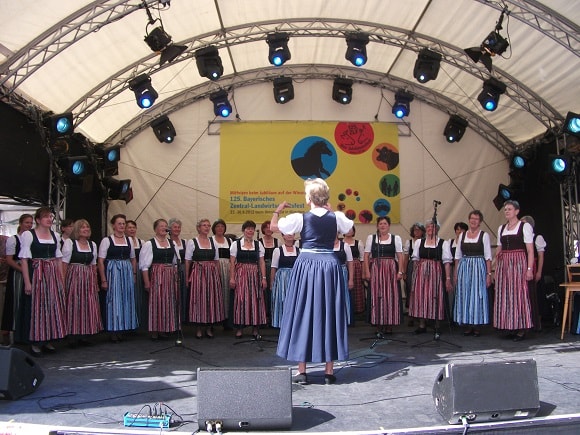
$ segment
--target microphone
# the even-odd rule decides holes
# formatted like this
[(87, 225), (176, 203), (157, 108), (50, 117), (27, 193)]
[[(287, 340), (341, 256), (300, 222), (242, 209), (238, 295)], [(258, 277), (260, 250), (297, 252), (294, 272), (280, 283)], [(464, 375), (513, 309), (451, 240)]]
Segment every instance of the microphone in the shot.
[(436, 200), (432, 201), (435, 203), (433, 204), (440, 205), (442, 204), (441, 201)]

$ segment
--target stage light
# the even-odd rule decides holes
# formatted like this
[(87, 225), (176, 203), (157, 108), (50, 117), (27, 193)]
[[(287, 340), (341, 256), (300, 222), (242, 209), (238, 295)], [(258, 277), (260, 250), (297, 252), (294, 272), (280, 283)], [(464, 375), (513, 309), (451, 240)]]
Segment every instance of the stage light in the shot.
[(351, 79), (343, 78), (339, 77), (334, 80), (332, 94), (332, 99), (337, 102), (345, 105), (350, 103), (352, 99), (352, 88), (353, 82)]
[(487, 111), (493, 111), (497, 108), (501, 94), (504, 94), (506, 90), (506, 85), (493, 77), (492, 77), (484, 81), (483, 88), (481, 92), (477, 98), (483, 108)]
[(108, 176), (117, 175), (118, 173), (118, 163), (121, 157), (120, 154), (120, 145), (115, 146), (106, 148), (102, 145), (98, 145), (95, 149), (96, 150), (100, 165), (104, 174)]
[(522, 184), (519, 182), (512, 182), (508, 185), (500, 184), (499, 183), (497, 196), (493, 200), (494, 205), (496, 206), (497, 210), (501, 210), (503, 208), (505, 201), (510, 200), (517, 200), (518, 195), (522, 193)]
[(288, 45), (289, 37), (287, 33), (281, 32), (271, 34), (267, 35), (267, 43), (269, 46), (269, 52), (268, 59), (271, 64), (275, 66), (281, 66), (287, 61), (291, 59), (291, 54)]
[(366, 46), (369, 41), (369, 37), (367, 34), (360, 32), (354, 32), (352, 33), (348, 33), (346, 36), (347, 49), (345, 55), (345, 59), (352, 63), (355, 66), (360, 67), (367, 63), (367, 57)]
[(73, 117), (72, 113), (68, 112), (66, 113), (48, 116), (45, 120), (45, 125), (49, 130), (49, 134), (52, 139), (68, 136), (73, 133)]
[(457, 115), (451, 115), (446, 125), (443, 133), (446, 138), (447, 142), (451, 143), (460, 141), (464, 134), (468, 125), (468, 121), (464, 119)]
[(130, 179), (119, 180), (112, 177), (106, 177), (103, 179), (103, 183), (107, 191), (107, 198), (110, 200), (125, 200), (127, 204), (133, 198)]
[(392, 107), (392, 112), (397, 118), (401, 119), (401, 118), (409, 116), (410, 112), (410, 104), (414, 97), (413, 95), (403, 90), (400, 90), (395, 93), (395, 101)]
[(419, 53), (414, 67), (413, 76), (421, 83), (425, 83), (431, 80), (435, 80), (437, 78), (440, 67), (440, 62), (442, 58), (441, 54), (432, 51), (427, 48), (423, 48)]
[(511, 168), (515, 170), (521, 170), (525, 169), (526, 165), (527, 165), (528, 161), (527, 157), (523, 154), (519, 152), (516, 152), (512, 154), (510, 161), (510, 168)]
[(166, 143), (172, 143), (176, 135), (176, 131), (173, 125), (167, 116), (164, 115), (150, 122), (150, 126), (154, 132), (159, 142)]
[(481, 62), (491, 73), (492, 69), (492, 57), (496, 55), (500, 55), (505, 52), (509, 45), (508, 40), (501, 36), (499, 32), (502, 28), (502, 23), (505, 13), (509, 11), (505, 7), (495, 28), (483, 41), (479, 47), (472, 47), (464, 50), (467, 55), (475, 62)]
[(280, 104), (284, 104), (294, 99), (294, 89), (292, 79), (288, 77), (282, 77), (275, 78), (273, 82), (273, 88), (274, 98), (276, 102)]
[(564, 133), (567, 133), (580, 138), (580, 115), (572, 112), (568, 112), (566, 119), (564, 123), (563, 128)]
[(229, 116), (232, 111), (232, 107), (228, 100), (228, 93), (223, 89), (216, 92), (211, 93), (209, 97), (214, 106), (214, 113), (216, 116), (220, 116), (225, 118)]
[(88, 166), (88, 160), (87, 156), (74, 156), (72, 157), (64, 157), (59, 160), (59, 165), (66, 175), (74, 178), (81, 177), (86, 174)]
[(128, 81), (129, 89), (133, 91), (135, 95), (136, 101), (139, 107), (143, 109), (149, 108), (153, 105), (157, 98), (158, 94), (152, 86), (151, 82), (151, 78), (146, 74), (142, 74)]
[(198, 70), (200, 75), (214, 81), (219, 79), (223, 74), (223, 66), (222, 61), (219, 55), (218, 50), (215, 46), (209, 46), (198, 50), (194, 53)]
[(548, 172), (553, 175), (556, 180), (560, 182), (564, 181), (571, 173), (572, 165), (572, 157), (567, 153), (562, 154), (550, 154), (548, 157)]
[(171, 62), (186, 50), (188, 46), (184, 46), (172, 44), (172, 37), (166, 33), (163, 27), (156, 27), (151, 32), (146, 35), (144, 39), (152, 51), (160, 53), (160, 60), (159, 65), (162, 65), (167, 62)]

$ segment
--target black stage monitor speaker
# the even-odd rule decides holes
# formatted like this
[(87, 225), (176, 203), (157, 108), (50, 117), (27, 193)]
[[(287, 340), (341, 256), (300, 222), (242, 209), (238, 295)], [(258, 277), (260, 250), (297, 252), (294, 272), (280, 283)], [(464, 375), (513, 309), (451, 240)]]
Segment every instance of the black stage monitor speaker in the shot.
[(458, 424), (462, 423), (461, 417), (465, 417), (469, 423), (531, 418), (535, 416), (540, 409), (536, 361), (530, 360), (485, 363), (463, 364), (447, 364), (439, 373), (434, 383), (432, 395), (438, 412), (451, 424)]
[(206, 430), (210, 426), (215, 430), (255, 430), (290, 429), (292, 424), (292, 406), (291, 373), (290, 368), (198, 368), (197, 373), (198, 393), (197, 397), (198, 409), (198, 423), (200, 431)]
[(14, 348), (0, 348), (0, 398), (12, 400), (18, 399), (35, 391), (39, 386), (44, 378), (42, 370), (30, 356), (21, 350)]

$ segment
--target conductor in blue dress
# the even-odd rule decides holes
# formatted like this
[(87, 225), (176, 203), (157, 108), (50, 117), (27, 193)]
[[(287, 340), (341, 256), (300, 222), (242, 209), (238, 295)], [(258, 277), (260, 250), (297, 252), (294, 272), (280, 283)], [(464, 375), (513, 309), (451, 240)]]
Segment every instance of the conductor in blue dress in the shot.
[(280, 231), (285, 234), (300, 233), (302, 248), (290, 275), (284, 307), (277, 350), (277, 355), (291, 361), (298, 361), (298, 372), (293, 378), (294, 383), (307, 384), (306, 362), (325, 363), (325, 384), (332, 384), (337, 381), (334, 372), (334, 360), (348, 360), (347, 324), (348, 320), (347, 303), (347, 284), (338, 257), (333, 250), (336, 233), (347, 233), (354, 223), (341, 212), (333, 212), (328, 204), (329, 196), (329, 187), (324, 180), (318, 178), (305, 181), (305, 199), (311, 210), (305, 213), (295, 213), (279, 218), (280, 213), (291, 205), (284, 201), (275, 209), (270, 226), (273, 231)]

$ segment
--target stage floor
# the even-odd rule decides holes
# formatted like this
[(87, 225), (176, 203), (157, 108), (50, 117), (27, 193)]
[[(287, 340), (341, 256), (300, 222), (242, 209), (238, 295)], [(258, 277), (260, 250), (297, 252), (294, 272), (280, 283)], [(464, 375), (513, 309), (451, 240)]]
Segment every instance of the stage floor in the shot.
[[(567, 334), (561, 342), (559, 327), (546, 328), (541, 332), (530, 333), (524, 341), (516, 342), (504, 338), (490, 327), (483, 328), (481, 337), (463, 337), (463, 328), (444, 326), (440, 341), (435, 341), (431, 330), (426, 334), (414, 335), (412, 327), (400, 326), (389, 339), (376, 342), (372, 339), (374, 329), (361, 321), (349, 329), (350, 360), (335, 365), (336, 385), (324, 385), (323, 364), (309, 366), (309, 385), (292, 385), (292, 432), (339, 432), (352, 431), (361, 433), (388, 432), (400, 429), (437, 427), (447, 424), (434, 405), (432, 391), (437, 375), (447, 363), (468, 364), (534, 359), (537, 364), (540, 406), (537, 418), (563, 416), (580, 413), (580, 336)], [(34, 424), (49, 430), (62, 426), (113, 432), (122, 429), (124, 412), (138, 413), (148, 406), (166, 406), (174, 412), (171, 431), (190, 433), (197, 431), (197, 368), (241, 367), (262, 368), (295, 366), (275, 355), (277, 332), (274, 328), (261, 330), (263, 341), (249, 342), (234, 339), (233, 332), (217, 328), (214, 339), (195, 339), (193, 327), (184, 327), (184, 347), (176, 347), (174, 340), (151, 341), (145, 331), (131, 334), (122, 343), (111, 343), (105, 333), (94, 338), (94, 346), (71, 349), (65, 341), (57, 343), (57, 352), (36, 359), (46, 377), (35, 392), (17, 400), (0, 400), (0, 422), (10, 422), (12, 429), (21, 424)], [(259, 398), (247, 397), (259, 407), (268, 407), (268, 403), (259, 403)]]

